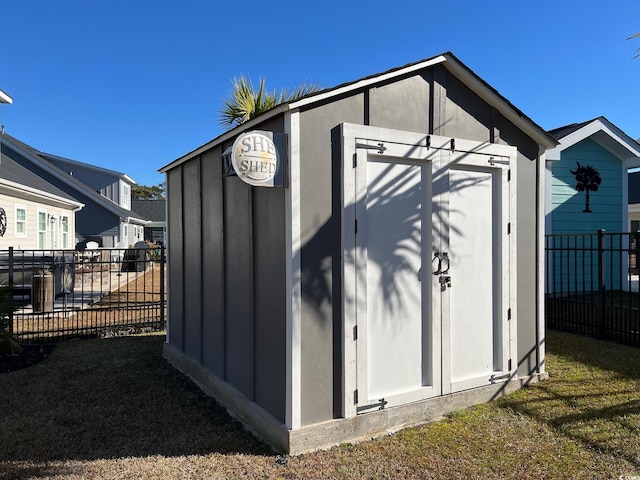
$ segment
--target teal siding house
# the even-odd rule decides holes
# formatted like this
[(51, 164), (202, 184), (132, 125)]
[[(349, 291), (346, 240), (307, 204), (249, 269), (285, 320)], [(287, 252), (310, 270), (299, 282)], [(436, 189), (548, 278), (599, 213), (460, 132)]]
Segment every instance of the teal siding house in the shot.
[[(597, 240), (595, 233), (602, 228), (611, 233), (628, 232), (630, 228), (628, 209), (628, 169), (640, 166), (640, 145), (603, 116), (592, 120), (561, 127), (548, 132), (560, 143), (556, 147), (546, 151), (546, 165), (545, 234), (586, 234), (582, 237), (546, 239), (554, 242), (555, 247), (568, 248), (595, 247)], [(547, 256), (547, 264), (554, 262), (572, 263), (572, 253), (556, 251), (552, 257)], [(584, 261), (586, 277), (591, 277), (589, 269), (597, 267), (597, 262)], [(571, 291), (571, 286), (556, 280), (556, 289), (559, 284), (563, 290)], [(620, 243), (628, 241), (626, 236), (617, 236), (612, 241)], [(625, 261), (613, 261), (614, 265), (625, 265)], [(591, 284), (591, 278), (586, 278), (586, 285)], [(620, 278), (616, 273), (611, 277)], [(626, 247), (621, 244), (614, 247)], [(584, 285), (581, 278), (578, 283)]]
[[(640, 165), (640, 145), (620, 129), (603, 117), (555, 129), (548, 132), (560, 143), (557, 147), (547, 151), (547, 180), (546, 219), (545, 230), (547, 234), (576, 233), (592, 233), (602, 229), (612, 232), (628, 231), (628, 185), (627, 170)], [(583, 182), (579, 182), (579, 174), (590, 168)]]

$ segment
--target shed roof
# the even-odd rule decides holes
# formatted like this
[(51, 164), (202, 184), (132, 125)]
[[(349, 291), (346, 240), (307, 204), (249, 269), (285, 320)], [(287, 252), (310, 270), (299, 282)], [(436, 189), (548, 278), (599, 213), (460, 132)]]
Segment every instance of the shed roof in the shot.
[(543, 129), (517, 108), (497, 91), (454, 56), (450, 51), (442, 54), (369, 76), (331, 88), (312, 93), (300, 99), (279, 105), (256, 117), (224, 133), (207, 143), (161, 168), (159, 172), (166, 172), (188, 160), (254, 126), (276, 115), (301, 108), (328, 101), (346, 93), (374, 84), (391, 80), (412, 72), (442, 64), (452, 74), (461, 81), (481, 98), (496, 109), (516, 126), (529, 135), (532, 139), (545, 148), (551, 148), (557, 145), (557, 141)]

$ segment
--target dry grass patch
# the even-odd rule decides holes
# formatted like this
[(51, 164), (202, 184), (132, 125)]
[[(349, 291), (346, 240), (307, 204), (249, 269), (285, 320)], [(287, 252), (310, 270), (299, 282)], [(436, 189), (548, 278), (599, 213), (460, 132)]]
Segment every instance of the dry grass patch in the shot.
[(553, 332), (549, 336), (548, 367), (552, 375), (548, 381), (522, 390), (493, 403), (458, 412), (445, 420), (358, 444), (344, 444), (325, 451), (293, 457), (279, 456), (244, 430), (215, 401), (207, 397), (161, 358), (163, 335), (152, 335), (63, 342), (50, 358), (35, 367), (0, 375), (0, 399), (3, 415), (0, 431), (0, 479), (48, 478), (53, 479), (109, 478), (182, 479), (215, 478), (351, 479), (371, 478), (472, 479), (574, 479), (578, 478), (613, 479), (640, 474), (639, 350)]

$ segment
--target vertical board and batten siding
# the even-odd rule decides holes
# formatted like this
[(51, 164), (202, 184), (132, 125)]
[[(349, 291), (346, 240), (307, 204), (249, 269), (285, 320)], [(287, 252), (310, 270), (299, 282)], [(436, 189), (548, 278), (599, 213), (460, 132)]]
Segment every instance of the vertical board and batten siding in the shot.
[(231, 384), (250, 399), (254, 399), (254, 338), (253, 319), (254, 307), (253, 303), (254, 279), (253, 273), (252, 210), (252, 188), (237, 177), (224, 177), (224, 215), (225, 235), (224, 240), (225, 262), (225, 347), (225, 380)]
[(184, 281), (185, 275), (184, 262), (183, 258), (185, 254), (184, 247), (184, 235), (183, 212), (185, 208), (189, 208), (183, 200), (183, 164), (166, 173), (167, 207), (167, 228), (168, 243), (170, 250), (167, 256), (167, 277), (168, 309), (167, 313), (168, 321), (168, 330), (167, 341), (180, 351), (184, 353), (184, 339), (185, 319), (184, 300), (185, 285)]
[(190, 207), (183, 210), (183, 246), (184, 250), (183, 267), (185, 272), (184, 283), (184, 316), (186, 320), (184, 326), (184, 353), (202, 363), (202, 346), (201, 342), (202, 328), (202, 266), (203, 254), (201, 236), (202, 215), (201, 192), (201, 178), (200, 173), (201, 157), (197, 157), (191, 161), (184, 164), (183, 169), (183, 196), (185, 204)]
[(334, 290), (332, 285), (340, 285), (338, 278), (341, 274), (340, 211), (334, 209), (333, 200), (341, 198), (339, 175), (341, 160), (337, 158), (338, 168), (332, 169), (332, 155), (331, 132), (340, 122), (364, 123), (365, 117), (365, 94), (360, 92), (302, 112), (300, 116), (300, 227), (301, 309), (301, 420), (302, 425), (311, 424), (339, 417), (338, 400), (341, 394), (341, 321), (340, 311), (334, 308), (341, 304), (342, 292)]
[[(621, 160), (591, 139), (587, 138), (562, 151), (561, 159), (552, 163), (552, 234), (571, 233), (593, 233), (600, 229), (604, 229), (610, 232), (619, 232), (627, 230), (623, 223), (623, 208), (627, 207), (623, 201), (623, 165)], [(585, 191), (579, 193), (576, 189), (576, 178), (571, 172), (577, 168), (577, 161), (583, 166), (592, 166), (599, 172), (602, 180), (598, 190), (590, 193), (590, 205), (591, 213), (584, 212), (586, 197)]]
[[(340, 253), (340, 213), (332, 202), (332, 196), (341, 197), (341, 158), (331, 160), (330, 131), (342, 122), (357, 123), (379, 127), (435, 134), (472, 140), (515, 145), (518, 149), (518, 207), (517, 258), (518, 292), (536, 292), (536, 162), (539, 153), (537, 144), (443, 68), (439, 66), (434, 68), (365, 89), (321, 105), (302, 110), (300, 115), (301, 267), (302, 282), (301, 385), (301, 424), (308, 425), (338, 417), (338, 403), (342, 396), (340, 352), (341, 310), (334, 305), (341, 302), (341, 290), (332, 286), (340, 286), (340, 262), (335, 260)], [(536, 372), (536, 318), (537, 304), (535, 294), (518, 297), (518, 341), (520, 374), (531, 374)], [(332, 368), (328, 367), (333, 356)]]
[(169, 255), (169, 304), (170, 326), (168, 342), (214, 375), (228, 383), (283, 422), (285, 413), (286, 344), (285, 283), (285, 221), (284, 190), (275, 188), (253, 188), (234, 176), (222, 177), (221, 146), (215, 146), (167, 173), (169, 238), (172, 252), (177, 252), (178, 256)]
[(202, 154), (201, 170), (202, 187), (202, 209), (204, 214), (202, 224), (202, 319), (202, 364), (219, 378), (224, 378), (224, 367), (225, 346), (224, 329), (225, 316), (224, 289), (224, 231), (223, 214), (224, 210), (222, 190), (221, 161), (221, 147), (216, 147)]

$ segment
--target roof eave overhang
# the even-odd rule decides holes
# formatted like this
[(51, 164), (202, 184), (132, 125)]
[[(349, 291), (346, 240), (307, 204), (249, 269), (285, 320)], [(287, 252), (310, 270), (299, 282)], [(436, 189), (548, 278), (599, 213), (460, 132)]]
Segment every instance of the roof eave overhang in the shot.
[(33, 163), (39, 166), (66, 184), (74, 190), (90, 198), (93, 198), (95, 202), (110, 212), (121, 217), (121, 208), (111, 201), (94, 192), (85, 186), (79, 186), (72, 182), (66, 174), (60, 171), (45, 160), (41, 159), (7, 139), (8, 138), (3, 138), (3, 142), (10, 145), (14, 149), (20, 152), (21, 155)]
[(504, 98), (459, 61), (450, 52), (429, 59), (333, 88), (317, 94), (312, 94), (301, 99), (290, 103), (280, 105), (251, 120), (240, 125), (161, 168), (158, 172), (165, 173), (188, 160), (203, 153), (213, 147), (220, 144), (249, 129), (287, 111), (294, 111), (321, 102), (327, 101), (332, 98), (420, 70), (441, 64), (482, 99), (492, 106), (539, 145), (546, 149), (554, 147), (559, 143), (542, 128), (517, 109)]
[(558, 146), (554, 148), (547, 150), (546, 156), (547, 160), (555, 161), (559, 161), (563, 151), (588, 138), (592, 139), (602, 147), (626, 163), (627, 168), (631, 168), (640, 166), (640, 144), (639, 144), (613, 124), (604, 118), (598, 118), (579, 129), (569, 134), (562, 138)]
[(161, 173), (165, 173), (192, 158), (197, 156), (218, 145), (233, 138), (242, 132), (250, 129), (270, 119), (291, 109), (291, 104), (281, 104), (262, 114), (224, 133), (198, 148), (177, 159), (158, 170)]
[(68, 199), (23, 185), (4, 179), (0, 179), (0, 188), (3, 188), (16, 195), (23, 195), (33, 197), (43, 202), (51, 203), (78, 211), (84, 207), (83, 203)]
[(1, 90), (0, 91), (0, 103), (11, 104), (13, 103), (13, 98)]
[(547, 149), (554, 147), (559, 143), (541, 127), (534, 122), (508, 102), (505, 98), (487, 85), (483, 80), (454, 58), (447, 55), (447, 62), (444, 63), (445, 68), (452, 73), (476, 94), (499, 112), (508, 120), (525, 133), (539, 145)]

